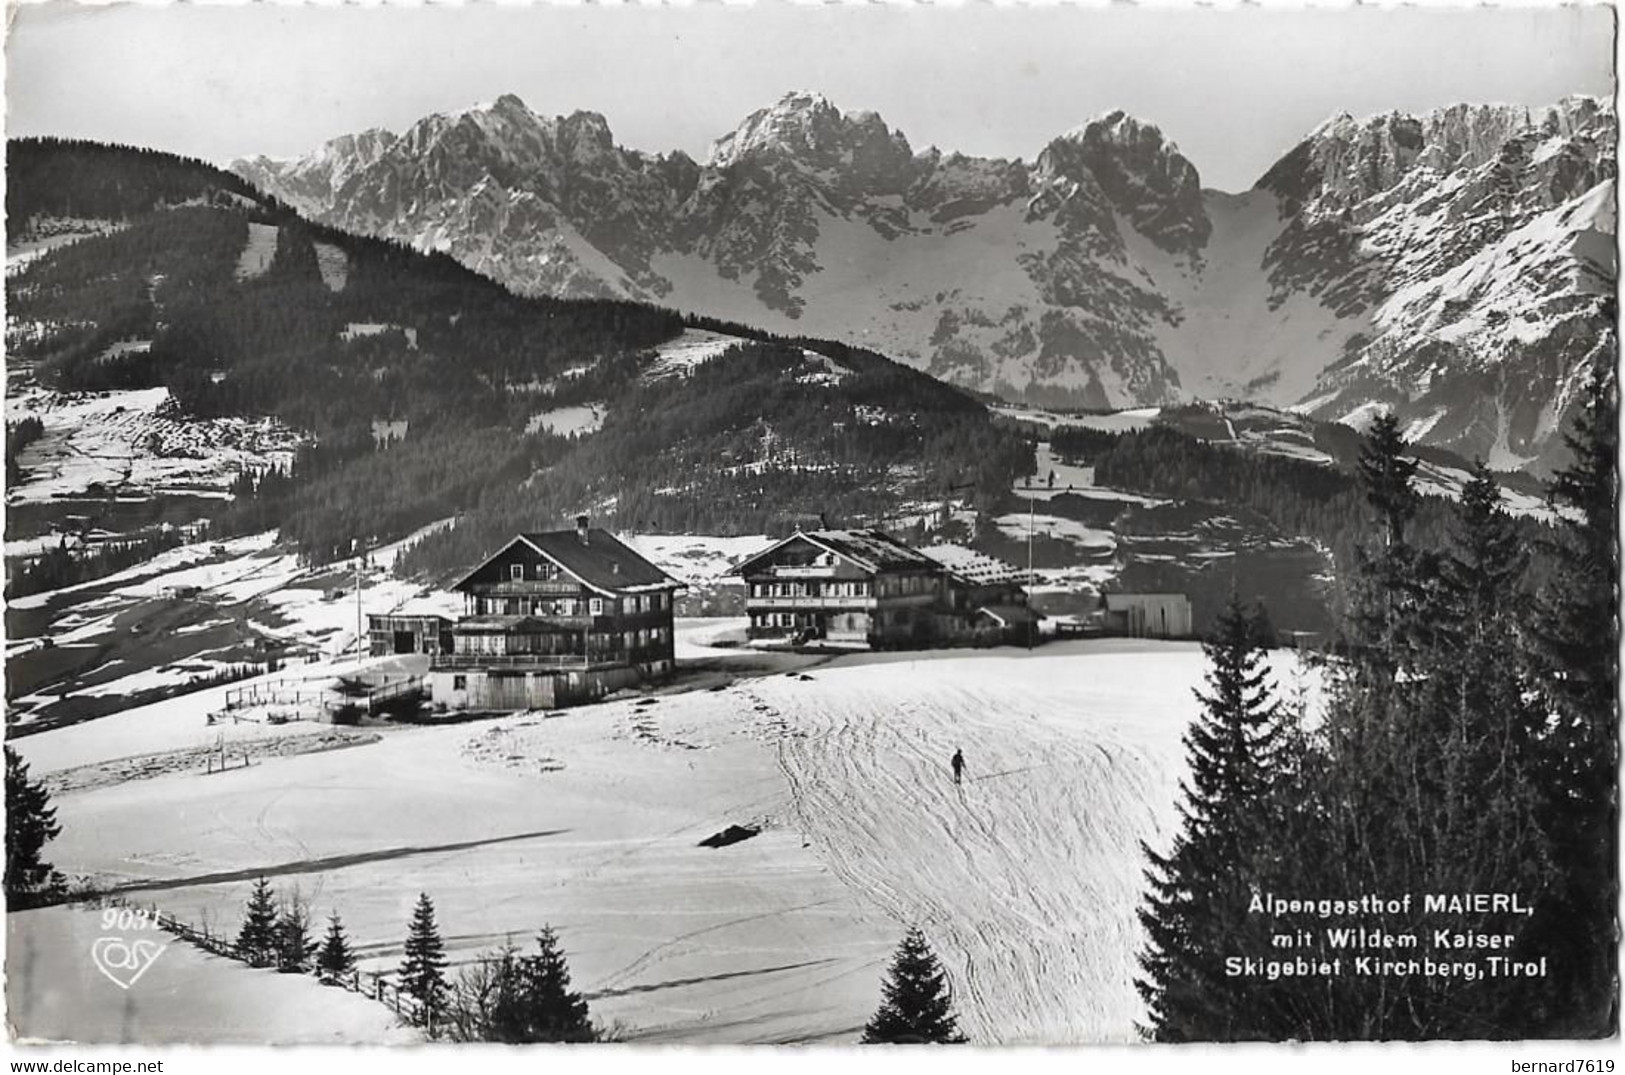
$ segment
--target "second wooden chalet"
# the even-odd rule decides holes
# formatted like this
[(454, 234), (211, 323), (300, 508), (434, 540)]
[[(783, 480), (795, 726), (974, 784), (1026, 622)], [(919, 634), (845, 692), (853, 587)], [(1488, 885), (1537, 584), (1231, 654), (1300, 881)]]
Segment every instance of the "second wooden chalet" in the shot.
[(908, 648), (948, 642), (996, 641), (1006, 632), (1002, 621), (980, 629), (976, 621), (981, 605), (1026, 605), (1016, 578), (972, 579), (942, 560), (915, 549), (876, 529), (799, 531), (741, 562), (732, 573), (745, 579), (750, 638), (890, 648)]
[(674, 669), (673, 595), (684, 586), (603, 529), (591, 528), (583, 515), (574, 530), (519, 534), (452, 587), (463, 594), (467, 615), (451, 626), (451, 651), (431, 658), (430, 677), (432, 699), (451, 708), (517, 709), (551, 707), (592, 700), (619, 688), (669, 675)]

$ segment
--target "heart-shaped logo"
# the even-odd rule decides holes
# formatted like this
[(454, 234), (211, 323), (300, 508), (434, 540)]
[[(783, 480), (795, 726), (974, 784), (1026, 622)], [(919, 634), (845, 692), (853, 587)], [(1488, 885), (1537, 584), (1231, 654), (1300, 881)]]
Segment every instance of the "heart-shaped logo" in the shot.
[(91, 947), (92, 960), (103, 974), (122, 989), (129, 989), (141, 978), (168, 946), (148, 939), (138, 939), (132, 942), (116, 936), (103, 936), (96, 940)]

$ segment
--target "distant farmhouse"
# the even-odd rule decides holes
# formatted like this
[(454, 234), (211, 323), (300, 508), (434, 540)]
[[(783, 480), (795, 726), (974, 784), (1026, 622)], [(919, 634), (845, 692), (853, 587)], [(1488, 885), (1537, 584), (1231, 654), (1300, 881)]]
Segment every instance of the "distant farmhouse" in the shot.
[[(673, 593), (685, 587), (603, 529), (589, 527), (587, 516), (580, 516), (574, 530), (520, 534), (456, 583), (453, 589), (463, 594), (467, 615), (450, 626), (450, 652), (431, 652), (430, 684), (432, 701), (453, 708), (521, 709), (551, 707), (593, 700), (619, 688), (667, 676), (674, 670)], [(375, 617), (375, 647), (383, 625)]]
[(741, 562), (731, 573), (745, 579), (749, 638), (805, 643), (814, 641), (878, 649), (1030, 640), (1035, 623), (1017, 570), (992, 558), (954, 545), (915, 550), (877, 529), (799, 531)]

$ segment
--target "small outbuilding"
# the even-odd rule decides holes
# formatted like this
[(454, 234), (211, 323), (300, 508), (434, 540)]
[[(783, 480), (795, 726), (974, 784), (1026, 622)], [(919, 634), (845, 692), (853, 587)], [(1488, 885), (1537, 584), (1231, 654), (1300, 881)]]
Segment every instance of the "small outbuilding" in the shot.
[(1104, 610), (1103, 625), (1107, 634), (1132, 637), (1170, 638), (1188, 638), (1193, 636), (1193, 616), (1189, 596), (1179, 593), (1108, 593), (1103, 596)]
[(408, 654), (427, 654), (432, 656), (452, 652), (451, 619), (438, 615), (370, 614), (369, 619), (369, 650), (372, 657)]

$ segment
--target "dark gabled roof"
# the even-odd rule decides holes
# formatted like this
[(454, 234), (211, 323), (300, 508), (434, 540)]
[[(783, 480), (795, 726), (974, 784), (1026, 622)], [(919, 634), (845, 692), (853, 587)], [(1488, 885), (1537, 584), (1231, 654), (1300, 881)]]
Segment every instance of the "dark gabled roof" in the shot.
[(510, 540), (457, 581), (452, 588), (459, 589), (472, 577), (518, 542), (524, 542), (589, 587), (603, 592), (669, 589), (680, 589), (685, 585), (671, 577), (605, 530), (593, 527), (588, 533), (588, 542), (583, 544), (577, 529), (524, 533)]
[(639, 588), (681, 587), (680, 583), (603, 529), (593, 528), (588, 533), (588, 541), (584, 545), (575, 529), (523, 534), (522, 538), (589, 586), (606, 590), (623, 590)]
[(907, 545), (877, 529), (829, 530), (800, 531), (741, 561), (730, 574), (740, 574), (749, 565), (794, 540), (802, 539), (847, 559), (867, 570), (876, 572), (902, 568), (923, 568), (935, 571), (941, 569), (939, 564)]

